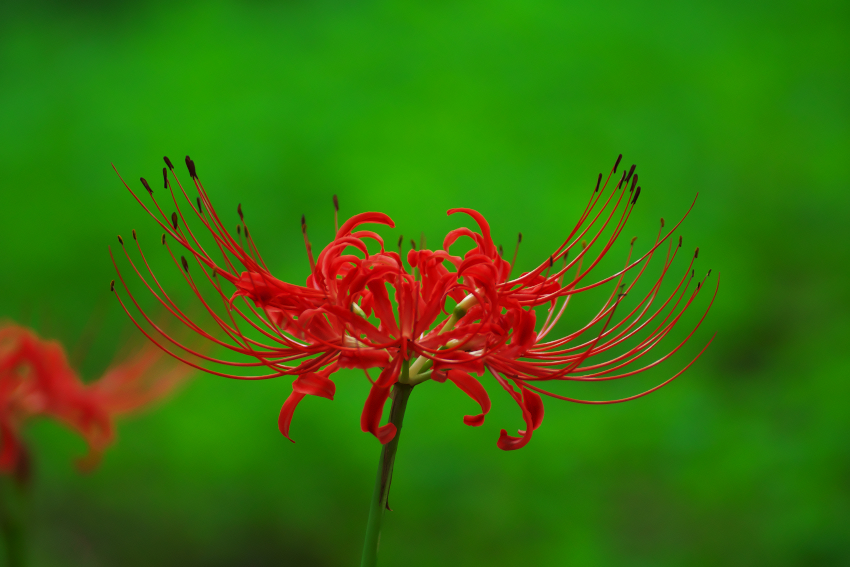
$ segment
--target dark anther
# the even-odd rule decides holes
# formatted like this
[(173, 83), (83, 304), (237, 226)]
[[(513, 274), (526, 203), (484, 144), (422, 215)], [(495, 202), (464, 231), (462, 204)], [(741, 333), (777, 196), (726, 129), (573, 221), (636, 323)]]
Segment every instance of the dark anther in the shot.
[(601, 184), (602, 174), (603, 173), (599, 173), (597, 182), (595, 192), (598, 192), (599, 189)]
[(241, 235), (241, 225), (237, 225), (237, 233)]
[(660, 220), (661, 228), (664, 228), (665, 224), (665, 222), (663, 216)]
[(635, 170), (636, 166), (636, 164), (633, 164), (629, 170), (627, 175), (625, 179), (625, 181), (627, 184), (629, 180), (632, 176)]
[(338, 198), (336, 194), (334, 194), (333, 197), (333, 202), (335, 210), (336, 211), (338, 212), (339, 210)]
[(201, 207), (201, 202), (199, 197), (196, 197), (196, 201), (198, 209), (198, 212), (202, 214), (203, 212), (202, 205)]
[(636, 173), (632, 179), (632, 183), (630, 191), (634, 191), (638, 180), (638, 173), (637, 175)]
[(302, 233), (305, 234), (307, 229), (305, 215), (302, 214), (301, 221), (301, 225)]
[(403, 235), (400, 235), (398, 241), (399, 254), (400, 253), (401, 253), (403, 242)]
[(695, 271), (693, 268), (692, 271), (691, 278), (694, 278), (695, 276)]
[(244, 229), (246, 239), (249, 238), (249, 233), (248, 228), (249, 227), (245, 226), (245, 231)]
[(163, 157), (164, 161), (169, 169), (173, 170), (173, 165), (169, 158), (166, 156)]
[(634, 199), (633, 197), (632, 203), (633, 205), (636, 204), (636, 200), (637, 201), (640, 194), (641, 188), (642, 187), (638, 186), (634, 194)]
[(189, 171), (190, 176), (193, 178), (197, 178), (195, 165), (188, 155), (187, 155), (185, 159), (187, 167)]
[(694, 257), (695, 259), (698, 258), (699, 248), (697, 247), (695, 251)]
[(621, 155), (623, 154), (619, 154), (614, 167), (613, 172), (616, 173), (618, 167), (623, 156)]
[(132, 233), (133, 239), (136, 240), (137, 238), (136, 232), (134, 228), (132, 231)]
[(111, 280), (110, 287), (110, 291), (114, 292), (114, 284), (115, 284), (114, 280)]
[(549, 262), (549, 268), (553, 268), (552, 267), (554, 263), (554, 259), (552, 255), (550, 255)]
[(121, 236), (119, 235), (118, 234), (118, 239), (119, 243), (123, 246), (123, 240)]
[(504, 251), (502, 245), (499, 245), (498, 248), (499, 255), (500, 257), (504, 257)]
[[(237, 211), (240, 218), (240, 220), (243, 220), (244, 222), (244, 218), (243, 213), (241, 207), (241, 203), (239, 203), (237, 207)], [(304, 224), (304, 218), (302, 215), (302, 227)]]
[(706, 278), (710, 277), (711, 271), (713, 270), (709, 269), (707, 273)]
[(166, 243), (166, 234), (162, 234), (162, 236), (161, 240), (163, 245), (167, 244)]
[(625, 171), (624, 170), (620, 180), (617, 185), (617, 187), (618, 189), (622, 187), (625, 182), (625, 180), (627, 172)]
[(679, 236), (679, 242), (678, 246), (681, 247), (682, 245), (682, 236)]
[(522, 241), (522, 232), (518, 233), (518, 243), (519, 245)]
[(167, 171), (169, 171), (165, 168), (163, 168), (163, 175), (164, 185), (164, 189), (167, 189), (168, 187), (168, 175)]
[(143, 185), (149, 193), (150, 194), (152, 195), (153, 192), (145, 178), (141, 177), (140, 176), (140, 180)]
[(637, 236), (636, 236), (632, 238), (631, 241), (630, 245), (633, 246), (636, 240), (637, 240)]
[(412, 249), (412, 250), (416, 251), (416, 244), (415, 240), (411, 239), (410, 241)]
[(184, 256), (181, 256), (181, 262), (184, 269), (188, 274), (188, 263)]
[(698, 292), (701, 287), (701, 283), (703, 282), (698, 282), (696, 288)]
[(178, 218), (176, 212), (172, 212), (171, 218), (173, 227), (176, 230), (178, 226)]

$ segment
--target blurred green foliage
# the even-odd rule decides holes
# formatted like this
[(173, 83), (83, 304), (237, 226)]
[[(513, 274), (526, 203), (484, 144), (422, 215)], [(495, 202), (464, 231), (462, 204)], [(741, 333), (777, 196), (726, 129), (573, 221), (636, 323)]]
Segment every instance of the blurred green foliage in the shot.
[[(221, 215), (234, 221), (241, 202), (263, 254), (281, 278), (300, 282), (308, 272), (299, 233), (299, 216), (306, 213), (315, 246), (332, 237), (331, 194), (339, 194), (344, 215), (373, 209), (389, 213), (399, 228), (386, 234), (425, 235), (433, 246), (460, 221), (444, 215), (451, 206), (474, 207), (486, 215), (506, 249), (522, 230), (521, 268), (545, 258), (572, 225), (599, 171), (607, 170), (619, 152), (638, 167), (644, 192), (628, 229), (645, 245), (654, 237), (659, 216), (678, 219), (699, 191), (698, 204), (682, 229), (688, 246), (701, 246), (699, 269), (718, 269), (724, 279), (718, 302), (679, 365), (717, 330), (718, 338), (700, 362), (674, 384), (638, 402), (598, 408), (547, 401), (546, 420), (527, 448), (506, 454), (495, 447), (499, 429), (520, 427), (519, 411), (505, 395), (491, 389), (495, 408), (481, 429), (462, 426), (472, 403), (449, 385), (425, 384), (411, 397), (380, 551), (384, 565), (790, 566), (850, 564), (850, 425), (848, 373), (848, 185), (845, 165), (850, 146), (850, 10), (846, 2), (430, 2), (81, 2), (7, 1), (0, 5), (0, 298), (0, 313), (74, 347), (88, 323), (102, 330), (80, 365), (88, 378), (97, 377), (132, 329), (107, 290), (113, 274), (106, 247), (135, 227), (155, 255), (159, 231), (117, 181), (110, 162), (128, 179), (158, 179), (162, 156), (191, 155)], [(38, 465), (30, 540), (34, 566), (145, 565), (353, 565), (358, 560), (379, 445), (358, 427), (367, 388), (360, 374), (339, 374), (337, 400), (307, 399), (295, 413), (292, 446), (277, 432), (276, 415), (289, 390), (288, 379), (249, 384), (201, 375), (175, 399), (120, 426), (120, 438), (96, 473), (80, 477), (70, 464), (83, 443), (53, 423), (42, 422), (26, 431)], [(627, 383), (586, 390), (596, 399), (638, 391), (676, 372), (673, 364)]]

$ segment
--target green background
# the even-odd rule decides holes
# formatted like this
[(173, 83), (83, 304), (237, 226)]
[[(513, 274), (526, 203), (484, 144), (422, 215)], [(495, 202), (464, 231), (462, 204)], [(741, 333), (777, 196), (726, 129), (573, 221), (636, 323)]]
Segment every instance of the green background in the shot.
[[(240, 201), (263, 255), (280, 278), (301, 283), (307, 273), (298, 220), (305, 212), (315, 247), (332, 236), (331, 194), (339, 194), (343, 215), (379, 209), (397, 221), (387, 238), (424, 233), (432, 246), (461, 221), (444, 215), (453, 206), (475, 207), (489, 218), (496, 240), (510, 248), (518, 230), (525, 236), (519, 264), (526, 269), (545, 258), (572, 226), (599, 171), (609, 169), (618, 152), (637, 165), (644, 191), (624, 239), (636, 233), (644, 247), (654, 236), (659, 216), (678, 219), (699, 191), (698, 204), (682, 228), (687, 248), (701, 246), (698, 270), (718, 269), (724, 283), (707, 323), (673, 363), (619, 385), (600, 384), (580, 392), (597, 399), (635, 393), (672, 375), (717, 331), (718, 339), (692, 369), (668, 387), (638, 402), (598, 407), (547, 401), (545, 422), (525, 449), (503, 453), (495, 445), (499, 429), (521, 426), (519, 409), (488, 381), (494, 408), (481, 428), (464, 427), (460, 419), (474, 404), (450, 384), (424, 384), (411, 397), (380, 551), (383, 565), (603, 566), (840, 565), (850, 564), (850, 426), (848, 369), (848, 153), (850, 149), (850, 16), (847, 2), (303, 2), (7, 2), (0, 6), (0, 316), (26, 324), (74, 349), (88, 324), (99, 334), (79, 365), (88, 380), (100, 374), (122, 342), (135, 335), (107, 288), (113, 274), (106, 248), (135, 227), (152, 255), (162, 259), (158, 229), (119, 184), (110, 162), (128, 179), (158, 179), (164, 153), (179, 166), (191, 154), (221, 216), (234, 224)], [(295, 414), (292, 445), (276, 429), (276, 415), (291, 386), (285, 379), (250, 384), (201, 375), (169, 402), (119, 425), (119, 440), (93, 475), (77, 475), (71, 463), (84, 443), (51, 421), (34, 422), (25, 434), (37, 460), (30, 537), (33, 566), (240, 565), (357, 565), (380, 445), (358, 427), (367, 385), (358, 372), (337, 374), (337, 400), (307, 399)], [(176, 270), (164, 268), (165, 279), (178, 286)]]

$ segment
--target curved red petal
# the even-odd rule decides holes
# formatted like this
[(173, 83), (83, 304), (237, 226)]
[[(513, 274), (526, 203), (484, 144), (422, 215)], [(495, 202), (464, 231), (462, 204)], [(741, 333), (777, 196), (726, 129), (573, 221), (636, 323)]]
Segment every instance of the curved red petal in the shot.
[(340, 228), (337, 233), (337, 238), (347, 235), (356, 227), (362, 224), (370, 223), (383, 224), (394, 228), (395, 224), (389, 216), (383, 213), (375, 212), (367, 212), (355, 215), (348, 219)]
[(327, 377), (319, 373), (314, 372), (305, 374), (297, 378), (293, 383), (293, 391), (301, 394), (317, 396), (332, 400), (335, 393), (335, 383)]
[(303, 393), (293, 391), (284, 403), (281, 409), (278, 420), (279, 431), (289, 440), (293, 442), (289, 435), (289, 430), (293, 414), (298, 404), (305, 396)]
[(491, 402), (486, 391), (479, 381), (474, 378), (467, 373), (454, 370), (449, 370), (447, 374), (448, 378), (465, 393), (478, 403), (481, 408), (481, 413), (477, 415), (468, 415), (463, 418), (464, 423), (471, 426), (479, 426), (483, 424), (486, 414), (491, 410)]

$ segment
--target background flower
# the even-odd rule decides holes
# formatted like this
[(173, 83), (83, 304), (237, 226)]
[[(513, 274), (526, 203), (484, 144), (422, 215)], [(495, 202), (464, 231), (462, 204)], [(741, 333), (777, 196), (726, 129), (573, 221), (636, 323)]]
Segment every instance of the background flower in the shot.
[(184, 365), (164, 359), (164, 354), (152, 345), (145, 345), (133, 355), (110, 365), (105, 374), (97, 380), (87, 384), (82, 381), (68, 361), (65, 350), (60, 343), (42, 339), (29, 329), (8, 322), (0, 324), (0, 473), (17, 476), (22, 483), (28, 483), (30, 472), (30, 453), (21, 431), (33, 418), (46, 417), (56, 420), (81, 435), (88, 445), (88, 454), (77, 461), (81, 469), (90, 470), (98, 464), (104, 450), (115, 441), (114, 418), (142, 408), (163, 397), (187, 377), (192, 370)]

